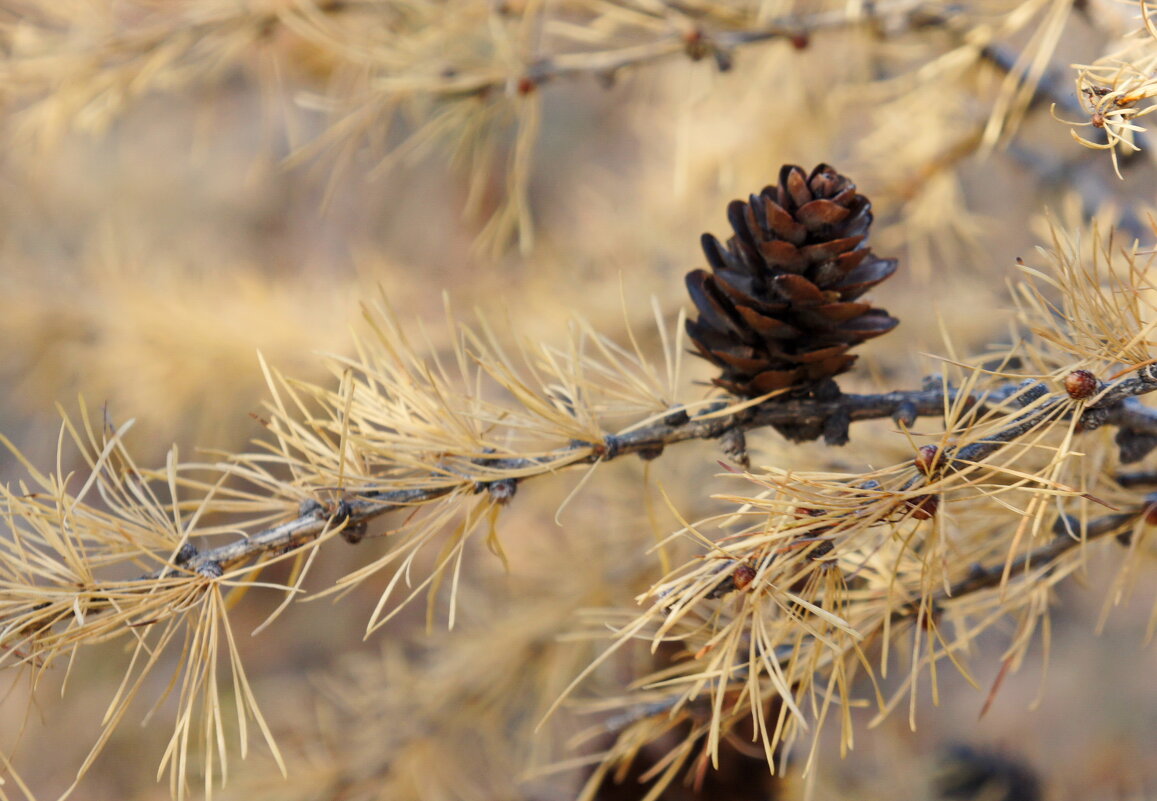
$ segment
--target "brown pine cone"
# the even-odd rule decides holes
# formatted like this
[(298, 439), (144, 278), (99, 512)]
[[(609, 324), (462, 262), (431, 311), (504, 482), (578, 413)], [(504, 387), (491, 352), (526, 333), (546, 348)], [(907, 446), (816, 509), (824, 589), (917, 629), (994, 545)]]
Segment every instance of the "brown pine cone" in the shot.
[(877, 258), (865, 244), (872, 218), (869, 199), (855, 192), (855, 184), (829, 166), (821, 163), (809, 175), (796, 165), (782, 166), (778, 185), (751, 196), (748, 202), (732, 201), (727, 212), (734, 234), (724, 247), (712, 234), (703, 234), (702, 246), (713, 272), (700, 269), (687, 274), (686, 282), (700, 319), (687, 321), (686, 329), (701, 356), (724, 370), (713, 383), (739, 396), (752, 397), (788, 387), (810, 385), (848, 370), (857, 357), (846, 352), (866, 339), (886, 333), (899, 323), (894, 317), (857, 299), (896, 270), (897, 260)]

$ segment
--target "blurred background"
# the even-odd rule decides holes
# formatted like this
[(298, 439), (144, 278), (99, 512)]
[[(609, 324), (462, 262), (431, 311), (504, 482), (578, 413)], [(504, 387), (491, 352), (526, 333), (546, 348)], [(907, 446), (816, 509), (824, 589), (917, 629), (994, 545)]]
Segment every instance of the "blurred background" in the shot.
[[(363, 304), (382, 292), (404, 320), (421, 321), (435, 350), (453, 340), (444, 309), (506, 321), (512, 337), (565, 343), (565, 319), (578, 315), (623, 343), (628, 325), (658, 354), (652, 297), (669, 328), (687, 301), (682, 276), (702, 264), (700, 232), (727, 233), (726, 204), (776, 181), (780, 164), (835, 164), (874, 202), (873, 250), (902, 266), (871, 298), (903, 321), (899, 333), (865, 347), (845, 391), (915, 388), (942, 355), (973, 355), (1010, 338), (1016, 257), (1040, 264), (1035, 246), (1051, 244), (1046, 217), (1084, 244), (1093, 218), (1118, 227), (1118, 242), (1152, 244), (1153, 159), (1144, 134), (1138, 154), (1120, 149), (1120, 179), (1108, 151), (1084, 148), (1065, 122), (1089, 122), (1072, 66), (1117, 53), (1138, 24), (1136, 5), (1077, 0), (940, 4), (768, 0), (762, 3), (327, 2), (191, 0), (183, 2), (0, 2), (0, 132), (0, 381), (0, 431), (40, 469), (56, 467), (60, 412), (75, 413), (79, 397), (118, 423), (135, 418), (129, 441), (141, 465), (159, 464), (175, 442), (183, 456), (250, 449), (267, 393), (257, 354), (291, 377), (333, 382), (324, 354), (349, 354)], [(627, 605), (659, 575), (653, 538), (680, 526), (658, 492), (661, 486), (688, 520), (721, 510), (716, 443), (690, 442), (651, 464), (610, 464), (554, 519), (579, 474), (526, 485), (502, 524), (510, 571), (477, 547), (458, 629), (426, 632), (421, 608), (363, 641), (376, 590), (299, 606), (255, 640), (247, 635), (280, 600), (255, 598), (234, 613), (251, 678), (293, 767), (286, 787), (261, 749), (229, 769), (237, 798), (570, 799), (586, 775), (565, 743), (583, 720), (531, 733), (543, 709), (598, 649), (564, 635), (583, 628), (581, 609)], [(925, 799), (954, 791), (944, 766), (1000, 753), (1039, 778), (1040, 794), (943, 795), (956, 798), (1157, 799), (1157, 654), (1145, 633), (1157, 596), (1152, 571), (1101, 624), (1117, 553), (1106, 543), (1056, 599), (1046, 671), (1043, 648), (1003, 684), (991, 710), (979, 717), (1010, 632), (991, 630), (970, 662), (980, 691), (944, 668), (938, 707), (922, 697), (913, 732), (902, 710), (869, 731), (864, 709), (851, 756), (841, 760), (835, 747), (808, 781), (796, 776), (762, 798)], [(12, 682), (0, 728), (29, 786), (43, 799), (64, 791), (88, 749), (119, 676), (120, 643), (94, 648), (67, 677), (44, 678), (31, 706), (26, 682)], [(154, 772), (163, 751), (164, 704), (147, 726), (122, 726), (75, 796), (87, 799), (166, 798)], [(770, 431), (748, 438), (753, 463), (857, 470), (903, 458), (888, 423), (857, 426), (847, 448), (786, 444)], [(312, 578), (323, 587), (386, 546), (333, 551)], [(711, 369), (690, 358), (682, 401), (704, 398)], [(0, 479), (18, 483), (25, 468), (11, 455), (0, 460)], [(632, 675), (629, 665), (607, 670), (592, 693)]]

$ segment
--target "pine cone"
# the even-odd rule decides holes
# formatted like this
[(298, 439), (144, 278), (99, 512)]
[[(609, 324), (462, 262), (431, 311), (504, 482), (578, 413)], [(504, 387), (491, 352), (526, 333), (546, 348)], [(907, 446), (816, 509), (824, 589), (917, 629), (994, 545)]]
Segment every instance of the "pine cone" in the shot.
[(685, 279), (700, 319), (687, 321), (686, 329), (701, 356), (724, 370), (713, 383), (739, 396), (753, 397), (788, 387), (810, 385), (848, 370), (857, 357), (846, 352), (866, 339), (886, 333), (899, 324), (895, 317), (856, 299), (897, 270), (897, 260), (877, 258), (865, 244), (872, 218), (869, 199), (855, 192), (855, 184), (828, 165), (820, 164), (808, 175), (797, 165), (782, 166), (778, 186), (768, 187), (747, 202), (733, 200), (727, 211), (734, 234), (724, 247), (712, 234), (703, 234), (702, 247), (713, 272), (694, 270)]

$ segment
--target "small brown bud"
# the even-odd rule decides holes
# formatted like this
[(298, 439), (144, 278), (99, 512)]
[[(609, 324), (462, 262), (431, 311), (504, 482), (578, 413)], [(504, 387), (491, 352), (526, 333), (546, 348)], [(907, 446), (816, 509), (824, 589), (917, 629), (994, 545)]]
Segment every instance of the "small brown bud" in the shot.
[(804, 50), (810, 45), (810, 38), (806, 32), (800, 32), (791, 36), (790, 40), (793, 48), (797, 50)]
[(919, 520), (928, 520), (935, 516), (938, 510), (939, 504), (939, 496), (934, 494), (928, 494), (907, 499), (903, 502), (909, 508), (911, 516)]
[(699, 61), (708, 55), (712, 49), (703, 31), (697, 27), (686, 32), (683, 36), (684, 49), (689, 58), (694, 61)]
[(1076, 400), (1083, 400), (1093, 396), (1098, 390), (1099, 383), (1093, 373), (1087, 370), (1080, 369), (1071, 372), (1064, 378), (1064, 387), (1069, 396)]
[(930, 631), (935, 629), (936, 625), (942, 613), (942, 609), (939, 604), (934, 602), (926, 614), (920, 616), (921, 626), (924, 630)]
[(661, 456), (664, 452), (664, 448), (662, 444), (641, 448), (636, 452), (640, 459), (644, 461), (651, 461)]
[(920, 471), (926, 475), (930, 475), (938, 462), (939, 448), (935, 445), (930, 444), (919, 447), (917, 456), (913, 460), (915, 465)]
[(1145, 523), (1150, 526), (1157, 526), (1157, 502), (1151, 502), (1145, 507), (1144, 516)]
[(358, 523), (348, 522), (346, 526), (342, 531), (341, 535), (344, 540), (351, 544), (356, 544), (364, 539), (368, 531), (368, 527), (367, 522), (363, 521)]
[(527, 96), (536, 90), (538, 84), (536, 80), (529, 76), (522, 76), (517, 83), (517, 93), (521, 96)]
[(732, 581), (735, 589), (742, 590), (748, 586), (756, 578), (756, 570), (752, 567), (745, 564), (741, 564), (735, 568), (731, 575)]

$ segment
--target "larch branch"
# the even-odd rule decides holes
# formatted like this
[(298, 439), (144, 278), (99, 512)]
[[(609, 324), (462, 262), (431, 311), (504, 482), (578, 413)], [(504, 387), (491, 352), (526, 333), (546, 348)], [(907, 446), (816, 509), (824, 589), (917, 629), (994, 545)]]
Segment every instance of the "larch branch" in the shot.
[[(836, 417), (851, 422), (891, 418), (909, 424), (917, 417), (942, 416), (946, 404), (957, 400), (960, 392), (950, 387), (874, 394), (842, 394), (832, 398), (771, 399), (735, 414), (720, 414), (730, 405), (722, 400), (691, 416), (678, 408), (656, 423), (606, 438), (600, 443), (574, 442), (541, 458), (498, 457), (479, 464), (497, 478), (481, 482), (465, 476), (461, 484), (390, 490), (350, 491), (337, 503), (306, 502), (297, 519), (257, 532), (244, 539), (191, 555), (179, 567), (190, 571), (216, 570), (243, 564), (263, 553), (290, 549), (310, 541), (335, 525), (359, 527), (387, 513), (413, 507), (457, 492), (481, 492), (497, 481), (523, 480), (501, 476), (505, 473), (539, 469), (538, 476), (565, 467), (596, 464), (635, 453), (652, 460), (667, 446), (692, 440), (717, 439), (732, 431), (749, 431), (774, 425), (814, 427)], [(1084, 409), (1081, 423), (1089, 428), (1112, 423), (1134, 432), (1157, 435), (1157, 410), (1141, 404), (1134, 396), (1157, 388), (1147, 368), (1143, 376), (1126, 378), (1108, 385), (1094, 404)], [(1005, 429), (952, 455), (955, 460), (978, 461), (1035, 427), (1044, 414), (1063, 401), (1060, 394)], [(992, 406), (1024, 390), (1024, 386), (1009, 384), (973, 397), (976, 403)]]

